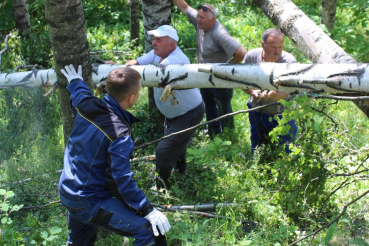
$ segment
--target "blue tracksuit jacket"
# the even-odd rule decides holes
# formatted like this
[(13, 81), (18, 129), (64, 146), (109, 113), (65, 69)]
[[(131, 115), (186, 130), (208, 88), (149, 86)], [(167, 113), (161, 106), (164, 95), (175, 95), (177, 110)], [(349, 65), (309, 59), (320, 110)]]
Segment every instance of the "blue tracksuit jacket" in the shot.
[(101, 198), (106, 198), (115, 197), (128, 207), (141, 216), (145, 216), (154, 209), (151, 205), (142, 190), (138, 188), (136, 182), (133, 178), (133, 174), (130, 169), (130, 157), (133, 151), (134, 143), (131, 134), (130, 125), (140, 120), (123, 109), (114, 98), (106, 94), (102, 100), (93, 96), (84, 81), (80, 80), (74, 80), (66, 87), (71, 94), (70, 97), (72, 107), (76, 117), (65, 151), (64, 158), (64, 168), (59, 183), (59, 196), (62, 203), (71, 209), (80, 209), (88, 206), (88, 199), (92, 197)]

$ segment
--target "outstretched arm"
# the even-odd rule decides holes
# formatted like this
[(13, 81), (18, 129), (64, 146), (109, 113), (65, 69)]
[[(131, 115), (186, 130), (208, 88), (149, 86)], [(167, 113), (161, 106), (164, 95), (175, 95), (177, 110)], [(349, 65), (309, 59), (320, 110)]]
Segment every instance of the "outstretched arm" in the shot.
[(173, 3), (181, 10), (184, 15), (187, 15), (187, 9), (189, 5), (188, 4), (185, 0), (173, 0)]
[(241, 63), (239, 62), (243, 61), (243, 59), (247, 52), (247, 51), (242, 45), (237, 48), (233, 57), (228, 63)]
[(251, 96), (253, 96), (254, 100), (259, 101), (261, 98), (265, 100), (279, 101), (287, 97), (288, 95), (288, 93), (281, 91), (273, 91), (275, 90), (266, 91), (266, 90), (262, 92), (261, 90), (255, 89), (242, 89), (243, 91)]
[(140, 65), (137, 60), (133, 59), (128, 61), (124, 64), (127, 65)]
[(288, 95), (288, 93), (281, 91), (276, 91), (272, 90), (268, 92), (264, 97), (266, 99), (270, 99), (274, 101), (279, 101), (287, 97)]

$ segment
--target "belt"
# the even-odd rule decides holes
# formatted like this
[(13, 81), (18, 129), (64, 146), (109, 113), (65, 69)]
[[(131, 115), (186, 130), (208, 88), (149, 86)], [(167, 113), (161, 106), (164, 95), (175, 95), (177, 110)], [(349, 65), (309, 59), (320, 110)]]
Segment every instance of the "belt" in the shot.
[(169, 124), (170, 123), (182, 117), (188, 115), (186, 114), (190, 114), (194, 112), (200, 108), (201, 108), (203, 104), (203, 100), (198, 106), (192, 109), (181, 115), (177, 116), (173, 118), (166, 118), (166, 120)]

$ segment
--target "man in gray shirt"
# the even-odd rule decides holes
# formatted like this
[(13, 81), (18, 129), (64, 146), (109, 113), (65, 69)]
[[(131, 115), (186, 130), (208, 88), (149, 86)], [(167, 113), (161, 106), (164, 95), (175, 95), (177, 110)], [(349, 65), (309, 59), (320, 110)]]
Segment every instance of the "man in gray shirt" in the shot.
[[(247, 51), (240, 43), (230, 36), (228, 31), (217, 19), (217, 11), (215, 7), (209, 4), (199, 5), (196, 10), (189, 6), (185, 0), (173, 0), (174, 4), (187, 16), (190, 23), (193, 24), (196, 29), (197, 37), (197, 63), (237, 63), (241, 62)], [(231, 100), (233, 95), (233, 89), (215, 88), (202, 88), (200, 89), (206, 108), (206, 115), (207, 121), (214, 119), (224, 114), (227, 114), (232, 112)], [(234, 128), (234, 121), (233, 116), (225, 118), (220, 122), (218, 121), (208, 124), (208, 131), (209, 135), (222, 133), (224, 127)], [(221, 109), (218, 111), (217, 99), (220, 103)]]
[[(283, 50), (284, 35), (279, 29), (271, 28), (265, 31), (262, 35), (261, 48), (252, 49), (246, 54), (243, 60), (243, 63), (258, 63), (265, 62), (288, 63), (296, 63), (297, 61), (293, 55)], [(250, 112), (249, 117), (251, 132), (251, 146), (252, 156), (258, 144), (269, 142), (269, 132), (279, 124), (274, 117), (282, 118), (282, 113), (285, 108), (281, 105), (277, 105)], [(285, 98), (289, 95), (286, 92), (276, 91), (244, 90), (247, 94), (251, 94), (248, 100), (248, 105), (249, 109), (259, 106), (268, 104)], [(297, 130), (296, 122), (292, 120), (286, 123), (291, 126), (290, 132), (286, 135), (280, 136), (281, 140), (281, 144), (286, 144), (286, 152), (289, 152), (288, 144), (291, 140), (291, 136), (295, 138)]]

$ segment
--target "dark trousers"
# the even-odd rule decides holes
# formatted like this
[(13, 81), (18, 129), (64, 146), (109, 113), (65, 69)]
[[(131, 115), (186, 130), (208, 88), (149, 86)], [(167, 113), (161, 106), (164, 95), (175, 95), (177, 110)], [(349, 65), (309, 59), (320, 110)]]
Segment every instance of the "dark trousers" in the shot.
[[(159, 176), (165, 181), (170, 177), (171, 172), (174, 167), (182, 171), (186, 171), (186, 153), (187, 145), (197, 129), (192, 129), (192, 130), (164, 139), (160, 141), (156, 149), (156, 167), (159, 171)], [(205, 111), (205, 107), (203, 101), (200, 105), (193, 109), (183, 115), (176, 117), (172, 119), (165, 119), (164, 126), (164, 136), (180, 131), (184, 130), (188, 128), (196, 125), (200, 123), (203, 118)]]
[[(225, 114), (231, 113), (233, 112), (231, 102), (233, 95), (233, 89), (213, 88), (201, 88), (200, 91), (205, 104), (206, 110), (206, 120), (208, 121), (219, 117)], [(230, 116), (220, 121), (218, 121), (208, 124), (208, 131), (209, 135), (221, 133), (224, 129), (226, 127), (233, 129), (234, 127), (234, 117)]]
[[(124, 206), (118, 199), (112, 198), (101, 199), (91, 198), (88, 201), (88, 206), (82, 209), (74, 210), (69, 208), (68, 215), (68, 221), (69, 233), (67, 245), (90, 246), (94, 245), (96, 239), (98, 228), (108, 231), (116, 233), (120, 235), (134, 238), (133, 246), (150, 245), (166, 245), (166, 241), (165, 236), (154, 237), (154, 236), (150, 222)], [(161, 244), (157, 242), (161, 240)]]
[[(268, 142), (270, 138), (269, 137), (269, 132), (278, 125), (278, 121), (273, 117), (279, 117), (281, 120), (282, 116), (278, 115), (275, 116), (259, 112), (253, 111), (249, 113), (249, 117), (251, 133), (251, 151), (253, 156), (256, 147), (262, 142)], [(285, 147), (286, 152), (288, 153), (290, 152), (288, 144), (293, 139), (295, 139), (297, 131), (297, 126), (295, 120), (291, 119), (287, 124), (291, 126), (291, 129), (287, 135), (279, 136), (280, 140), (280, 144), (286, 144)], [(248, 103), (248, 108), (252, 108)], [(270, 122), (270, 117), (272, 119)]]

